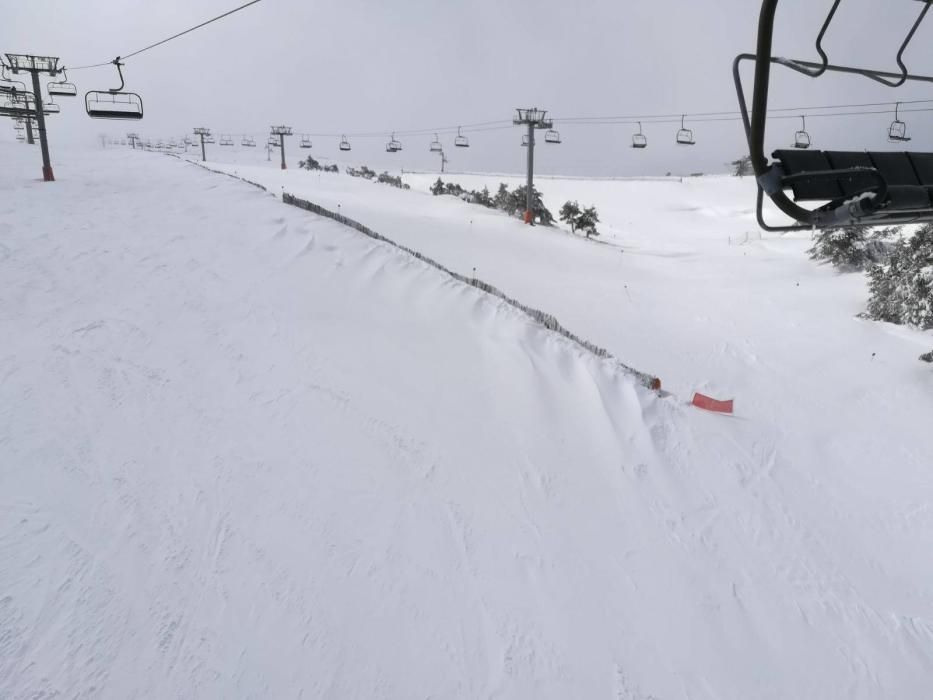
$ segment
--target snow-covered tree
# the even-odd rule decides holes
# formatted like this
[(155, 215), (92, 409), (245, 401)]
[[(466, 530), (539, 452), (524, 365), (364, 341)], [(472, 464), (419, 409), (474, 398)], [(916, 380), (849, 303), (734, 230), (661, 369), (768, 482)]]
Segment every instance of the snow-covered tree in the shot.
[(599, 235), (595, 225), (599, 222), (599, 217), (597, 211), (594, 206), (590, 206), (582, 211), (577, 218), (577, 228), (585, 232), (587, 239), (595, 235)]
[(430, 189), (431, 193), (435, 196), (443, 195), (445, 191), (445, 184), (439, 176)]
[(884, 262), (890, 245), (889, 240), (897, 236), (901, 230), (896, 227), (877, 229), (859, 224), (816, 232), (814, 236), (814, 244), (808, 251), (811, 259), (828, 262), (842, 271), (852, 271), (863, 270), (870, 265)]
[(751, 157), (748, 154), (735, 160), (730, 163), (733, 169), (734, 176), (743, 177), (752, 174), (753, 170)]
[(491, 209), (494, 205), (494, 201), (489, 191), (488, 187), (484, 187), (482, 191), (472, 191), (472, 202)]
[(311, 156), (309, 155), (306, 160), (299, 161), (299, 167), (307, 170), (316, 171), (323, 170), (323, 169), (319, 162)]
[[(532, 189), (532, 211), (533, 219), (542, 225), (548, 226), (552, 225), (554, 218), (550, 211), (544, 205), (541, 193), (535, 188)], [(527, 204), (526, 192), (528, 188), (524, 185), (517, 188), (510, 193), (509, 209), (510, 213), (524, 212)]]
[(494, 204), (497, 209), (511, 213), (515, 213), (510, 210), (511, 202), (511, 195), (506, 184), (507, 183), (500, 183), (497, 193), (494, 199)]
[(933, 328), (933, 224), (926, 224), (911, 237), (898, 240), (891, 246), (885, 263), (872, 266), (868, 271), (870, 294), (867, 315), (872, 319), (913, 326), (923, 329)]
[(573, 233), (575, 232), (577, 225), (577, 220), (581, 213), (580, 207), (577, 201), (572, 202), (568, 200), (561, 208), (559, 212), (559, 218), (561, 221), (569, 224)]

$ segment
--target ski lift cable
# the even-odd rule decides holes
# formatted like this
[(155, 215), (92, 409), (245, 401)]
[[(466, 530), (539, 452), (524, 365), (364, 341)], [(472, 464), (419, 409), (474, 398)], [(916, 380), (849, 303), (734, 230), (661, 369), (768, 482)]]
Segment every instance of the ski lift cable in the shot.
[[(666, 114), (595, 116), (583, 117), (556, 117), (551, 121), (565, 123), (596, 121), (602, 123), (616, 122), (630, 124), (651, 119), (675, 119), (679, 121), (682, 113), (693, 122), (703, 117), (720, 117), (740, 116), (740, 112), (731, 109), (731, 111), (674, 113)], [(802, 112), (821, 111), (844, 109), (855, 109), (886, 106), (893, 107), (896, 101), (814, 106), (802, 106), (770, 108), (768, 113), (793, 112)], [(933, 103), (933, 99), (917, 99), (913, 100), (899, 100), (900, 104), (905, 105)]]
[[(627, 125), (636, 126), (641, 122), (646, 125), (679, 124), (683, 115), (692, 123), (732, 122), (741, 121), (741, 114), (735, 111), (665, 114), (597, 117), (554, 118), (554, 123), (560, 122), (566, 127)], [(887, 114), (894, 108), (895, 101), (798, 107), (784, 107), (771, 109), (776, 120), (799, 119), (799, 112), (806, 112), (809, 118), (849, 117)], [(460, 129), (463, 133), (476, 133), (507, 130), (514, 128), (510, 121), (495, 120), (462, 125), (458, 127), (433, 127), (395, 131), (395, 135), (408, 137), (438, 134), (457, 134)], [(346, 132), (307, 132), (310, 137), (327, 139), (347, 137), (356, 139), (385, 138), (386, 129), (376, 131)], [(901, 113), (919, 113), (933, 111), (932, 107), (904, 109), (905, 105), (933, 104), (933, 99), (901, 100)], [(861, 109), (884, 106), (889, 109)]]
[[(132, 58), (144, 52), (162, 45), (180, 37), (195, 31), (258, 3), (263, 0), (250, 0), (250, 1), (226, 12), (164, 39), (128, 54), (121, 56), (121, 60)], [(112, 64), (112, 60), (101, 63), (69, 68), (71, 71), (108, 66)]]

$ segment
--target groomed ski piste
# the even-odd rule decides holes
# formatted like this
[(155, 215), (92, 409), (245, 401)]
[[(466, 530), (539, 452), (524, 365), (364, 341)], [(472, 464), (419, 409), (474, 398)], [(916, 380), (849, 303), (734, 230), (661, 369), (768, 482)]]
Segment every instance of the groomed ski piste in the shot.
[[(840, 275), (807, 259), (808, 236), (759, 235), (753, 216), (753, 181), (728, 177), (620, 181), (548, 178), (537, 183), (552, 211), (568, 198), (597, 206), (603, 219), (599, 241), (539, 227), (427, 190), (437, 175), (404, 175), (407, 191), (346, 176), (277, 169), (243, 153), (206, 165), (260, 183), (266, 191), (178, 158), (130, 150), (60, 151), (54, 185), (37, 181), (34, 149), (4, 142), (0, 154), (0, 698), (607, 698), (627, 700), (927, 697), (933, 671), (933, 372), (916, 358), (931, 347), (931, 334), (860, 320), (867, 295), (862, 275)], [(283, 192), (314, 202), (556, 318), (570, 331), (612, 353), (601, 359), (513, 307), (385, 243), (280, 201)], [(694, 390), (735, 402), (734, 416), (705, 413), (689, 405)], [(443, 180), (494, 189), (505, 177), (450, 174)], [(664, 393), (650, 392), (620, 362), (661, 379)]]

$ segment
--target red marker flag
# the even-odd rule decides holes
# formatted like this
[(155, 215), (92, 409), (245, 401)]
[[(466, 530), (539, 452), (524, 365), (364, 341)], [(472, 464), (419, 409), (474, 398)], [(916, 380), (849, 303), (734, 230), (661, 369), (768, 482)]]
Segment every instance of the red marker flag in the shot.
[(697, 407), (709, 411), (729, 414), (733, 414), (733, 400), (724, 401), (720, 401), (699, 393), (695, 393), (692, 404)]

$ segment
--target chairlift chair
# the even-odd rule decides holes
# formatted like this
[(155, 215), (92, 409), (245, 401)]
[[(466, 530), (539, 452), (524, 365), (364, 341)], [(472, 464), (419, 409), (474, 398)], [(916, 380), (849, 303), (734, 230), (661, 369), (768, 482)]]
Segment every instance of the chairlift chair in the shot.
[(434, 135), (434, 140), (430, 144), (429, 148), (430, 152), (441, 152), (443, 149), (442, 145), (439, 140), (436, 132)]
[(461, 127), (458, 127), (458, 134), (455, 138), (454, 143), (455, 147), (466, 148), (470, 146), (469, 141), (467, 137), (462, 135)]
[(806, 129), (805, 116), (801, 115), (802, 123), (801, 130), (795, 131), (794, 148), (802, 150), (811, 148), (811, 140), (809, 134)]
[(632, 148), (639, 149), (643, 149), (647, 147), (647, 139), (643, 132), (642, 126), (641, 122), (638, 122), (639, 129), (638, 133), (634, 134), (632, 138)]
[(48, 101), (43, 103), (43, 112), (46, 114), (57, 114), (61, 112), (61, 106), (50, 99)]
[(680, 145), (695, 145), (695, 140), (693, 130), (685, 128), (684, 122), (685, 120), (685, 114), (682, 117), (681, 127), (676, 134), (676, 143)]
[(522, 137), (521, 147), (528, 147), (529, 145), (529, 138), (527, 134), (523, 134)]
[(141, 120), (143, 116), (143, 103), (141, 98), (138, 94), (124, 91), (125, 81), (122, 72), (122, 63), (118, 57), (112, 62), (116, 67), (122, 84), (117, 88), (104, 91), (88, 91), (85, 97), (87, 114), (92, 118), (124, 120)]
[(299, 147), (303, 149), (312, 149), (312, 141), (308, 135), (300, 135)]
[(339, 151), (351, 151), (351, 145), (346, 136), (347, 135), (343, 135), (339, 143)]
[(545, 142), (551, 144), (561, 144), (561, 138), (558, 130), (550, 129), (545, 132)]
[(219, 145), (223, 147), (227, 147), (235, 145), (232, 136), (226, 135), (221, 135)]
[(47, 93), (51, 96), (73, 97), (77, 95), (77, 89), (75, 85), (67, 81), (67, 75), (65, 70), (63, 67), (61, 70), (63, 77), (62, 81), (52, 81), (47, 84)]
[[(896, 58), (900, 72), (832, 64), (821, 43), (842, 0), (835, 0), (816, 40), (816, 49), (821, 61), (813, 61), (775, 57), (772, 50), (774, 26), (778, 0), (762, 0), (756, 53), (740, 54), (733, 63), (733, 75), (752, 164), (758, 184), (757, 215), (759, 225), (765, 230), (778, 232), (833, 228), (852, 225), (892, 225), (933, 221), (933, 153), (895, 152), (784, 150), (774, 151), (770, 162), (764, 150), (772, 65), (780, 65), (810, 78), (818, 78), (829, 72), (861, 76), (890, 87), (899, 87), (908, 81), (933, 83), (933, 76), (911, 74), (903, 60), (904, 53), (933, 3), (923, 0), (922, 10), (901, 45)], [(763, 196), (768, 196), (777, 208), (796, 223), (789, 225), (771, 225), (763, 220)], [(755, 62), (754, 88), (751, 103), (747, 102), (740, 69), (743, 61)], [(889, 140), (899, 142), (907, 140), (906, 126), (899, 118), (896, 105), (895, 119), (888, 131)]]
[(897, 103), (895, 107), (895, 119), (890, 125), (888, 133), (888, 140), (891, 142), (907, 142), (912, 139), (906, 135), (906, 123), (899, 119), (899, 103)]
[(402, 144), (396, 138), (393, 132), (389, 141), (386, 145), (386, 151), (392, 153), (398, 152), (402, 150)]
[(26, 139), (24, 135), (22, 134), (20, 134), (16, 136), (16, 140), (19, 142), (25, 142)]

